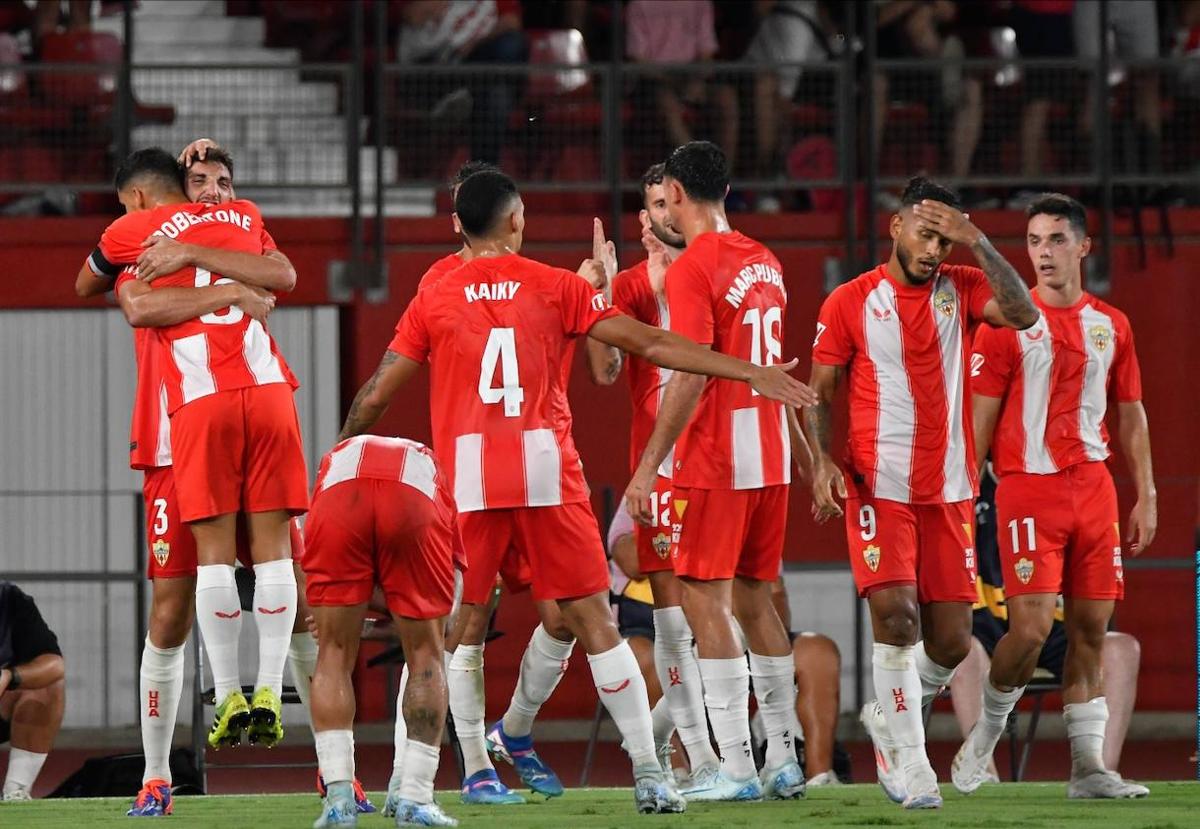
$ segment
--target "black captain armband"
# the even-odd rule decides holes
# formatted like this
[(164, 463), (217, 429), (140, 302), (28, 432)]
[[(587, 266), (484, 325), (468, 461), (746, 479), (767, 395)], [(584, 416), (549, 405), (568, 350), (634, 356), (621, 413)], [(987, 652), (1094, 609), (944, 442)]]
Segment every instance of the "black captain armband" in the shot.
[(123, 266), (109, 262), (97, 246), (87, 259), (87, 263), (93, 274), (100, 278), (115, 278), (119, 273)]

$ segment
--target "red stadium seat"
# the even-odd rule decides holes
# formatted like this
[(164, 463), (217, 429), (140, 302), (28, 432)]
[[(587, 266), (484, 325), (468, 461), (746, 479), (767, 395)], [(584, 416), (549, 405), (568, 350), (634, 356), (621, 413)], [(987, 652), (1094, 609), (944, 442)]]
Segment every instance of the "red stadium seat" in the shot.
[(119, 39), (111, 34), (85, 31), (46, 34), (41, 43), (41, 60), (49, 64), (92, 64), (108, 68), (89, 71), (50, 71), (44, 76), (42, 94), (48, 100), (53, 100), (60, 106), (81, 106), (88, 107), (111, 104), (116, 94), (118, 85), (118, 68), (123, 59), (123, 48)]
[(22, 62), (19, 45), (15, 37), (7, 33), (0, 33), (0, 103), (9, 104), (14, 100), (23, 99), (27, 96), (27, 85), (26, 74), (21, 67)]

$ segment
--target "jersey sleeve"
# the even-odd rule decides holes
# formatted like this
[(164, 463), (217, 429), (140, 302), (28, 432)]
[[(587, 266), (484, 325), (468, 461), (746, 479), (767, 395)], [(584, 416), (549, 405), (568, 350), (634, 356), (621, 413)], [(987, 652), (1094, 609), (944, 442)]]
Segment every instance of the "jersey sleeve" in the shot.
[(271, 251), (278, 250), (278, 247), (275, 241), (271, 235), (266, 229), (264, 224), (261, 230), (261, 244), (264, 254)]
[(1002, 398), (1007, 390), (1013, 369), (1012, 341), (1014, 335), (1010, 329), (999, 329), (987, 324), (979, 325), (975, 337), (971, 360), (970, 380), (972, 393), (989, 397)]
[(564, 270), (558, 280), (561, 292), (564, 332), (567, 336), (583, 336), (599, 321), (619, 314), (619, 311), (611, 306), (605, 296), (579, 275)]
[(105, 230), (97, 247), (88, 259), (88, 263), (94, 274), (112, 277), (116, 276), (123, 266), (136, 262), (142, 251), (141, 245), (150, 234), (145, 221), (136, 213), (129, 213), (112, 222)]
[(1111, 393), (1117, 402), (1135, 402), (1142, 400), (1142, 389), (1140, 368), (1136, 352), (1132, 331), (1127, 318), (1121, 317), (1119, 333), (1116, 343), (1117, 349), (1111, 371)]
[(666, 277), (666, 291), (671, 330), (702, 345), (710, 345), (714, 342), (715, 318), (713, 309), (711, 280), (696, 256), (684, 254), (669, 267)]
[(967, 321), (970, 326), (984, 321), (983, 312), (984, 307), (993, 297), (993, 293), (984, 273), (980, 268), (969, 266), (960, 266), (957, 270), (959, 290), (963, 293), (967, 312)]
[(430, 343), (425, 314), (425, 292), (420, 292), (408, 306), (396, 328), (396, 332), (387, 349), (420, 363), (426, 362), (430, 349)]
[(838, 287), (825, 301), (819, 313), (812, 353), (812, 362), (826, 365), (843, 366), (849, 363), (856, 350), (853, 335), (851, 306), (853, 297), (846, 286)]

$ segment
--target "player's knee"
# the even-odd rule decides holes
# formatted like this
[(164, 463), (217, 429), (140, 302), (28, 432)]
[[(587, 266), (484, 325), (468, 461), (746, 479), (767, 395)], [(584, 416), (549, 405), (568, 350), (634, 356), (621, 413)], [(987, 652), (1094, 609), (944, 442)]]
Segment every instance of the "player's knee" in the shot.
[(900, 610), (876, 617), (876, 640), (886, 644), (905, 646), (915, 644), (918, 637), (918, 622), (915, 613), (911, 614)]
[(1018, 645), (1024, 653), (1040, 652), (1051, 630), (1052, 619), (1043, 620), (1039, 618), (1033, 619), (1011, 620), (1008, 635), (1013, 637), (1014, 644)]
[(1135, 669), (1140, 664), (1141, 650), (1140, 642), (1130, 634), (1118, 632), (1109, 632), (1104, 639), (1104, 655), (1105, 663), (1111, 665), (1131, 665)]
[(840, 652), (835, 642), (829, 637), (822, 634), (810, 632), (805, 632), (796, 637), (793, 648), (794, 657), (808, 661), (818, 661), (824, 664), (832, 665), (835, 670), (840, 670)]
[(565, 619), (560, 614), (557, 618), (552, 620), (548, 623), (543, 620), (543, 626), (547, 634), (551, 637), (561, 642), (567, 642), (572, 641), (575, 637), (566, 623)]

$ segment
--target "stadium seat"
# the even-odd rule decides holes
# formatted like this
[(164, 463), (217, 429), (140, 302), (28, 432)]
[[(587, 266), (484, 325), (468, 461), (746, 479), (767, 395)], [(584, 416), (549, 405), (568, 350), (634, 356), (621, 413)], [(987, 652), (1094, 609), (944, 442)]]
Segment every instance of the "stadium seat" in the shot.
[(76, 107), (92, 107), (98, 104), (111, 104), (116, 94), (118, 86), (117, 70), (124, 57), (123, 47), (118, 37), (107, 33), (83, 31), (47, 34), (41, 41), (41, 61), (50, 64), (95, 64), (98, 68), (93, 71), (74, 71), (50, 72), (44, 78), (43, 97), (52, 98), (61, 106)]

